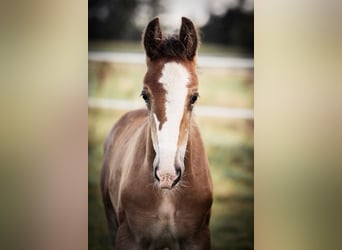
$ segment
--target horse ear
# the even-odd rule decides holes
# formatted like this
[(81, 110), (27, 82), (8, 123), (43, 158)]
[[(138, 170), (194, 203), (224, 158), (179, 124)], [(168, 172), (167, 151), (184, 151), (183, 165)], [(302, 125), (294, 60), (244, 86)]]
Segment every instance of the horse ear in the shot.
[(159, 54), (158, 49), (158, 48), (162, 40), (162, 35), (159, 22), (159, 18), (157, 16), (156, 18), (151, 21), (150, 21), (145, 30), (143, 37), (143, 42), (146, 54), (148, 57), (152, 58)]
[(194, 26), (194, 25), (190, 19), (183, 17), (182, 18), (182, 22), (179, 35), (180, 41), (184, 44), (187, 58), (191, 60), (196, 54), (198, 43), (197, 31), (196, 30)]

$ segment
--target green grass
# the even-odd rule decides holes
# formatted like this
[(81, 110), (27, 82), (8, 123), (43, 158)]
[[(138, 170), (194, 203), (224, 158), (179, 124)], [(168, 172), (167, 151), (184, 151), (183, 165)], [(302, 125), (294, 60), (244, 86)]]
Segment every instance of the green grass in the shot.
[(88, 50), (91, 51), (103, 51), (120, 52), (124, 52), (126, 51), (143, 53), (144, 52), (142, 44), (140, 42), (124, 41), (97, 40), (95, 41), (89, 41), (88, 46)]
[(139, 97), (142, 87), (142, 83), (145, 72), (145, 66), (141, 65), (121, 64), (99, 63), (90, 62), (88, 67), (89, 77), (89, 97), (109, 98), (113, 98), (135, 100), (140, 100)]

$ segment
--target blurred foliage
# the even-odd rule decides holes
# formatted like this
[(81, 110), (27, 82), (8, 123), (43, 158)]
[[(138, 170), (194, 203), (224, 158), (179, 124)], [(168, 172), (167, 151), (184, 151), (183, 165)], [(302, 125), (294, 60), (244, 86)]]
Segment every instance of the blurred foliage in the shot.
[[(114, 0), (110, 1), (104, 0), (89, 0), (88, 19), (88, 34), (89, 40), (127, 40), (136, 41), (141, 40), (142, 28), (137, 26), (134, 21), (135, 15), (141, 15), (146, 18), (146, 22), (154, 17), (168, 12), (167, 8), (161, 6), (161, 0)], [(237, 1), (236, 6), (228, 8), (224, 6), (225, 12), (219, 16), (213, 15), (210, 10), (208, 2), (209, 21), (201, 30), (202, 39), (204, 43), (212, 43), (237, 47), (252, 56), (254, 49), (254, 11), (245, 11), (243, 7), (245, 1)], [(173, 2), (170, 1), (170, 9)]]
[(137, 0), (89, 0), (88, 3), (88, 33), (89, 39), (111, 39), (115, 38), (126, 39), (138, 39), (137, 33), (138, 35), (141, 31), (136, 29), (136, 28), (132, 22), (132, 18), (131, 18), (138, 3)]
[(245, 49), (247, 54), (253, 55), (254, 51), (254, 12), (244, 12), (239, 8), (235, 8), (228, 11), (222, 16), (212, 16), (207, 24), (201, 29), (202, 37), (203, 41), (207, 43), (214, 43), (240, 47)]

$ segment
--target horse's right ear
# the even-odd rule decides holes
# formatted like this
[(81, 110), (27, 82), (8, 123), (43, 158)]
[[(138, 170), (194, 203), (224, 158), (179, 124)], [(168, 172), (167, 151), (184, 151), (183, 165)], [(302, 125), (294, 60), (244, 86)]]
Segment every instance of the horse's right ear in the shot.
[(158, 48), (162, 40), (162, 35), (159, 22), (159, 18), (158, 17), (149, 22), (147, 26), (143, 35), (143, 42), (146, 54), (149, 58), (152, 58), (159, 54)]
[(198, 45), (198, 37), (197, 32), (194, 26), (194, 25), (190, 19), (183, 17), (182, 16), (182, 20), (179, 37), (183, 44), (184, 44), (185, 48), (186, 55), (188, 59), (192, 60), (196, 53)]

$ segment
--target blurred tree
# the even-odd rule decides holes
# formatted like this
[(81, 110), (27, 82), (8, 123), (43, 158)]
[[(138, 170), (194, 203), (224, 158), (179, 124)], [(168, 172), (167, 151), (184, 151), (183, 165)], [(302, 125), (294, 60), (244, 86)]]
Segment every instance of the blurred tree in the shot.
[(140, 39), (141, 31), (136, 29), (133, 22), (133, 18), (132, 16), (138, 4), (138, 0), (89, 0), (88, 5), (88, 36), (89, 40), (98, 39), (136, 39)]
[(217, 43), (229, 46), (235, 46), (243, 48), (247, 53), (254, 54), (254, 12), (252, 11), (247, 12), (242, 9), (241, 6), (237, 6), (237, 7), (227, 10), (224, 15), (220, 16), (216, 16), (212, 15), (208, 23), (201, 29), (202, 33), (202, 38), (203, 42), (210, 43)]
[[(129, 40), (140, 41), (142, 30), (150, 19), (158, 15), (169, 12), (168, 8), (175, 3), (170, 1), (169, 2), (170, 6), (166, 7), (163, 5), (161, 0), (89, 0), (88, 19), (88, 36), (89, 40), (106, 39)], [(227, 5), (221, 9), (226, 10), (223, 14), (219, 16), (211, 14), (209, 21), (206, 25), (201, 28), (202, 34), (202, 39), (204, 43), (214, 43), (237, 47), (241, 48), (249, 54), (253, 54), (254, 50), (254, 16), (253, 7), (248, 12), (245, 7), (247, 0), (237, 0), (235, 7)], [(227, 0), (227, 3), (236, 1)], [(183, 5), (188, 8), (188, 5)], [(208, 8), (208, 13), (211, 11)]]

